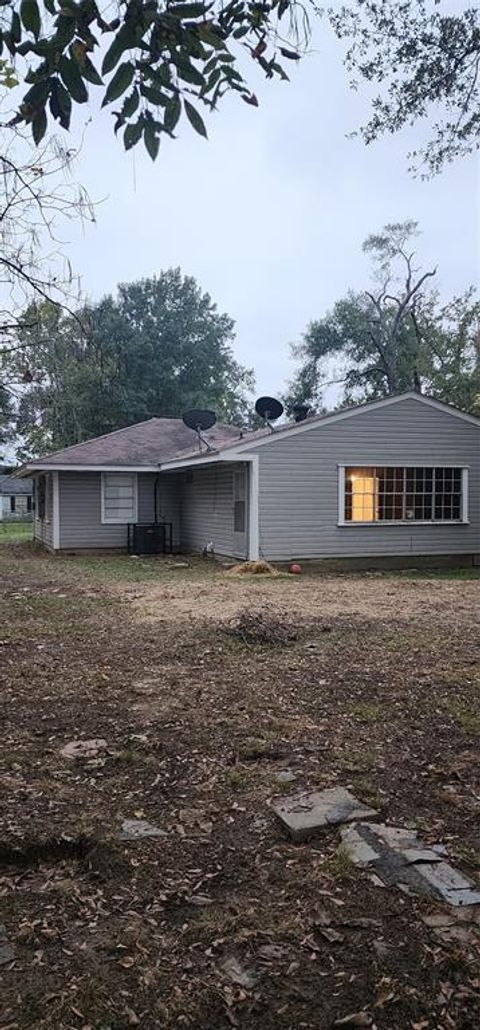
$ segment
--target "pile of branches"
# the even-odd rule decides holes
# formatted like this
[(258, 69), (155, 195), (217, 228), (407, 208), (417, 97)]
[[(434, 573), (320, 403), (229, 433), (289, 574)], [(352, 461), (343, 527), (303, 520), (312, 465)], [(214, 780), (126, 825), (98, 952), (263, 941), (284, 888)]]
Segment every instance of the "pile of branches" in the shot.
[(253, 611), (245, 608), (227, 627), (227, 633), (249, 645), (287, 646), (298, 639), (298, 631), (290, 624), (267, 611)]

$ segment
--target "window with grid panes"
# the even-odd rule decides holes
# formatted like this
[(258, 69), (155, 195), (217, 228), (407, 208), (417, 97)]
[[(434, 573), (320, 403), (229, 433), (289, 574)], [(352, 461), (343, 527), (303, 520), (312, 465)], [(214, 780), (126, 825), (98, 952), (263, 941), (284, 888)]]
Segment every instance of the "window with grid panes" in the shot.
[(462, 492), (463, 486), (462, 467), (412, 467), (368, 466), (364, 467), (346, 467), (345, 474), (344, 518), (346, 522), (401, 522), (462, 521), (463, 501)]

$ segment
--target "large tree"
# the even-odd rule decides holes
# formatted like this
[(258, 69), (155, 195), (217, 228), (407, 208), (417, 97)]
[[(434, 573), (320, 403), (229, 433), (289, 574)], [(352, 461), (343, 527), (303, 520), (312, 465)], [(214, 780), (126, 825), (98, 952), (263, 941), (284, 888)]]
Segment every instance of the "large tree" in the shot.
[(386, 225), (382, 231), (368, 237), (362, 248), (373, 258), (373, 285), (362, 293), (349, 292), (323, 318), (310, 322), (301, 343), (293, 350), (300, 365), (290, 386), (287, 402), (290, 408), (296, 403), (304, 403), (317, 408), (322, 406), (325, 387), (333, 382), (343, 389), (341, 401), (364, 400), (384, 397), (411, 389), (422, 391), (472, 411), (480, 410), (480, 305), (471, 291), (447, 304), (442, 304), (430, 285), (436, 269), (421, 271), (415, 264), (414, 240), (418, 232), (417, 223), (411, 221)]
[(386, 0), (352, 0), (330, 9), (330, 18), (338, 36), (347, 41), (346, 65), (356, 87), (361, 82), (368, 87), (372, 84), (380, 89), (372, 103), (372, 116), (361, 131), (367, 144), (387, 133), (393, 133), (428, 117), (433, 124), (426, 130), (432, 135), (427, 143), (412, 155), (414, 165), (425, 165), (433, 173), (438, 172), (446, 162), (477, 149), (480, 142), (480, 12), (478, 4), (456, 2), (454, 6), (443, 0)]
[(80, 323), (47, 304), (38, 312), (40, 328), (26, 329), (22, 335), (22, 347), (32, 356), (31, 373), (33, 380), (24, 390), (19, 406), (17, 430), (25, 439), (24, 453), (59, 448), (155, 416), (180, 416), (189, 407), (206, 406), (214, 408), (219, 419), (243, 422), (246, 409), (246, 394), (253, 384), (252, 373), (234, 361), (231, 346), (234, 324), (230, 316), (218, 312), (209, 295), (203, 292), (192, 277), (183, 276), (179, 269), (169, 269), (157, 277), (120, 285), (116, 298), (109, 296), (79, 312)]

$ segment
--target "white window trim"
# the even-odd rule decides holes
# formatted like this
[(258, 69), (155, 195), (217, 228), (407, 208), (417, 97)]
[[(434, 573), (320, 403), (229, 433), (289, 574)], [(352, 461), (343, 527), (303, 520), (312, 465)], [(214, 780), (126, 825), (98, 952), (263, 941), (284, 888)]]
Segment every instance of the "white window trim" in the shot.
[(381, 461), (376, 462), (372, 461), (363, 463), (362, 467), (371, 467), (412, 468), (439, 468), (448, 467), (462, 470), (462, 508), (460, 520), (417, 520), (413, 519), (405, 520), (351, 521), (345, 520), (345, 469), (358, 466), (361, 462), (353, 460), (337, 466), (338, 472), (338, 517), (337, 526), (349, 529), (360, 527), (371, 527), (408, 526), (412, 525), (416, 527), (427, 526), (463, 525), (469, 524), (469, 467), (460, 465), (444, 465), (421, 462), (409, 462), (401, 465), (397, 463)]
[[(108, 525), (127, 525), (128, 523), (122, 518), (107, 517), (105, 513), (105, 500), (104, 487), (107, 475), (111, 475), (112, 473), (101, 472), (101, 523)], [(126, 474), (132, 475), (134, 487), (134, 517), (129, 521), (133, 523), (138, 522), (138, 473), (135, 472)], [(116, 469), (117, 474), (125, 474), (124, 470)]]

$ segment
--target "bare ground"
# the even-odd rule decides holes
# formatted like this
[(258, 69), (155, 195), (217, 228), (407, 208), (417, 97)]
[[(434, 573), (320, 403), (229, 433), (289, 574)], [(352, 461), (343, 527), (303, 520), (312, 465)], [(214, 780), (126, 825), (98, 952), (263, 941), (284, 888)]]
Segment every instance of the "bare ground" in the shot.
[[(336, 831), (300, 847), (287, 842), (270, 812), (271, 799), (283, 789), (277, 774), (288, 766), (297, 778), (287, 789), (344, 784), (393, 823), (416, 825), (426, 841), (445, 841), (455, 864), (474, 879), (478, 876), (480, 793), (480, 584), (478, 580), (374, 575), (243, 580), (195, 561), (186, 570), (156, 561), (52, 559), (15, 543), (2, 545), (0, 556), (3, 591), (1, 631), (2, 798), (0, 844), (2, 917), (15, 960), (2, 966), (0, 1030), (122, 1030), (126, 1027), (264, 1030), (320, 1030), (353, 1013), (359, 1025), (391, 1030), (477, 1030), (480, 1023), (479, 937), (476, 932), (445, 936), (424, 925), (422, 915), (443, 911), (438, 903), (374, 885), (368, 874), (336, 858)], [(273, 642), (249, 643), (234, 628), (244, 610), (269, 620)], [(118, 838), (121, 821), (142, 818), (165, 830), (166, 837), (125, 843)], [(71, 762), (59, 753), (67, 741), (103, 737), (108, 747), (91, 760)], [(222, 964), (236, 958), (246, 982), (235, 983)]]

